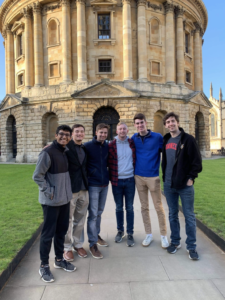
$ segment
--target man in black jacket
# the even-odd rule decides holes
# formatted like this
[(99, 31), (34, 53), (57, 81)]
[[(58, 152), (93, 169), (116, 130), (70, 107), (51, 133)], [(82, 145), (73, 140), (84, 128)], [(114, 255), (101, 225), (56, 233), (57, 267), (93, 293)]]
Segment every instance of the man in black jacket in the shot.
[(79, 124), (75, 124), (72, 128), (72, 139), (67, 145), (69, 151), (66, 152), (69, 164), (69, 171), (73, 196), (70, 202), (70, 207), (69, 228), (67, 234), (65, 238), (64, 249), (64, 258), (68, 261), (74, 261), (73, 249), (76, 251), (79, 257), (83, 258), (87, 257), (87, 251), (83, 248), (84, 238), (84, 226), (86, 218), (88, 205), (89, 203), (88, 190), (87, 169), (86, 171), (87, 161), (87, 155), (86, 150), (82, 143), (85, 136), (85, 129), (83, 125)]
[(180, 225), (178, 216), (179, 208), (179, 204), (178, 200), (180, 195), (183, 211), (185, 217), (186, 231), (187, 237), (186, 241), (189, 258), (193, 260), (198, 260), (199, 258), (196, 248), (196, 223), (194, 211), (194, 189), (193, 185), (195, 179), (202, 170), (202, 161), (200, 152), (198, 146), (194, 137), (184, 132), (184, 130), (179, 127), (179, 116), (172, 112), (166, 115), (163, 120), (165, 126), (170, 132), (164, 136), (162, 159), (162, 167), (164, 186), (164, 193), (166, 197), (169, 209), (169, 217), (171, 232), (171, 243), (167, 250), (169, 253), (174, 254), (181, 247), (180, 242)]
[(108, 135), (109, 125), (101, 123), (96, 126), (96, 135), (92, 141), (85, 143), (85, 147), (87, 151), (88, 159), (87, 163), (88, 179), (89, 201), (89, 213), (87, 223), (87, 230), (90, 247), (90, 252), (94, 258), (99, 259), (104, 257), (98, 249), (97, 245), (102, 246), (108, 246), (107, 242), (102, 239), (100, 235), (101, 218), (105, 205), (108, 189), (109, 180), (109, 176), (107, 167), (108, 155), (108, 145), (105, 141)]

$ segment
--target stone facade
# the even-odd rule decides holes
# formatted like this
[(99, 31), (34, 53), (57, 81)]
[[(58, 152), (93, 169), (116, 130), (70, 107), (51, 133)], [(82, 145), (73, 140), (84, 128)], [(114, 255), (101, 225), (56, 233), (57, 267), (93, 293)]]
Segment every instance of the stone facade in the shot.
[(225, 148), (225, 101), (223, 100), (222, 89), (220, 89), (219, 97), (218, 101), (217, 99), (213, 97), (213, 87), (211, 83), (210, 92), (210, 97), (209, 99), (212, 105), (212, 107), (210, 110), (209, 122), (210, 130), (210, 147), (211, 151), (218, 154), (222, 147)]
[(115, 133), (115, 127), (119, 120), (127, 122), (131, 134), (135, 132), (132, 120), (136, 112), (145, 112), (149, 128), (164, 134), (162, 119), (167, 112), (174, 111), (180, 115), (180, 125), (189, 133), (196, 136), (203, 156), (210, 156), (209, 123), (209, 110), (212, 105), (202, 91), (202, 38), (207, 26), (207, 12), (202, 0), (184, 0), (181, 7), (179, 0), (169, 1), (155, 0), (151, 1), (141, 0), (79, 0), (75, 1), (63, 0), (56, 2), (45, 1), (35, 2), (30, 0), (25, 3), (21, 0), (5, 0), (0, 9), (0, 30), (5, 40), (6, 66), (6, 95), (1, 104), (0, 111), (1, 161), (8, 161), (14, 156), (17, 161), (35, 162), (39, 153), (44, 145), (52, 140), (57, 125), (64, 124), (72, 125), (78, 122), (86, 126), (86, 140), (91, 140), (97, 123), (105, 122), (111, 125), (110, 140)]

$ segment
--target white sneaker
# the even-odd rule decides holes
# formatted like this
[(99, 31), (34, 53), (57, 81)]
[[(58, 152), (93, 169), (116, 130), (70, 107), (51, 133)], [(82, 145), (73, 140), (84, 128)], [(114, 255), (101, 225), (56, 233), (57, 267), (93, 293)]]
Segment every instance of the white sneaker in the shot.
[(161, 244), (162, 248), (166, 249), (169, 245), (169, 243), (166, 236), (161, 236)]
[(147, 247), (148, 247), (153, 240), (153, 237), (151, 236), (146, 235), (146, 237), (142, 243), (142, 246)]

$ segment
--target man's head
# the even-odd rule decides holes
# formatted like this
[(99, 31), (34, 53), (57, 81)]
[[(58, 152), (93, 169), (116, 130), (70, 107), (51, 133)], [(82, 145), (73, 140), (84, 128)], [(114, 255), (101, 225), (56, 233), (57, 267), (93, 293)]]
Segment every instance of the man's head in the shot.
[(68, 144), (71, 139), (72, 129), (67, 125), (59, 125), (61, 126), (57, 127), (55, 137), (57, 142), (64, 147)]
[(179, 116), (173, 112), (169, 112), (171, 113), (166, 114), (164, 118), (163, 117), (163, 121), (165, 128), (169, 129), (169, 131), (173, 133), (174, 131), (174, 133), (178, 131), (179, 129)]
[(72, 137), (75, 143), (76, 141), (78, 144), (81, 143), (85, 136), (85, 127), (83, 125), (79, 124), (75, 124), (74, 126), (73, 124), (72, 131)]
[(98, 124), (96, 127), (96, 131), (97, 141), (101, 142), (102, 143), (107, 139), (108, 133), (110, 126), (106, 124), (102, 123)]
[(145, 115), (141, 113), (137, 113), (134, 117), (133, 119), (134, 121), (134, 125), (139, 133), (141, 134), (142, 133), (146, 133), (147, 131), (147, 124)]
[(120, 139), (122, 140), (126, 138), (127, 135), (129, 130), (128, 129), (127, 125), (125, 123), (121, 122), (120, 121), (117, 125), (117, 129), (116, 132), (119, 138)]

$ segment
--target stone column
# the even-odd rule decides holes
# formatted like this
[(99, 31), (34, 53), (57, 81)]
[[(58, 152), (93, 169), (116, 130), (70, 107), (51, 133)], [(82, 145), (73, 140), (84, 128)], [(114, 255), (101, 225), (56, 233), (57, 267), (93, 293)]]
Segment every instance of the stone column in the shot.
[(14, 52), (14, 39), (13, 34), (11, 31), (11, 25), (7, 24), (6, 31), (7, 38), (6, 41), (7, 45), (6, 46), (7, 54), (6, 52), (7, 58), (7, 76), (6, 74), (7, 80), (7, 93), (15, 93), (15, 71)]
[(42, 28), (42, 24), (41, 9), (40, 4), (40, 2), (33, 3), (33, 7), (34, 25), (34, 58), (35, 86), (41, 86), (44, 84), (43, 71), (43, 40), (42, 33), (43, 35)]
[(202, 39), (203, 33), (204, 32), (201, 32), (200, 37), (200, 51), (201, 65), (201, 91), (203, 91), (203, 68), (202, 53), (202, 49), (204, 40)]
[(24, 8), (23, 11), (25, 22), (25, 87), (29, 88), (32, 86), (33, 80), (33, 64), (32, 45), (32, 20), (31, 16), (30, 11), (28, 8)]
[(197, 22), (193, 25), (196, 27), (194, 35), (194, 73), (195, 91), (201, 91), (201, 53), (200, 36), (200, 26)]
[(124, 76), (124, 80), (133, 80), (132, 65), (132, 41), (131, 22), (131, 11), (130, 0), (123, 0), (123, 64)]
[(63, 70), (63, 83), (70, 83), (72, 80), (72, 75), (71, 68), (72, 64), (71, 57), (71, 27), (70, 6), (70, 1), (68, 0), (63, 0), (61, 1), (62, 7), (62, 44), (63, 64), (62, 68)]
[(172, 1), (168, 1), (164, 4), (166, 15), (166, 82), (170, 84), (174, 84), (175, 80), (175, 46), (174, 27), (174, 5), (170, 2)]
[(138, 26), (137, 30), (138, 36), (138, 80), (141, 81), (147, 81), (147, 52), (146, 33), (146, 17), (145, 13), (146, 5), (146, 0), (138, 0), (137, 6), (138, 4), (137, 20)]
[(77, 0), (77, 50), (77, 59), (78, 73), (78, 77), (77, 81), (83, 82), (87, 81), (87, 73), (86, 52), (86, 26), (85, 21), (86, 23), (85, 12), (85, 0)]
[(7, 65), (8, 67), (7, 58), (7, 35), (5, 31), (4, 33), (4, 39), (5, 55), (5, 81), (6, 95), (8, 92), (8, 72)]
[(176, 16), (177, 20), (176, 25), (176, 44), (177, 72), (177, 84), (180, 85), (184, 85), (184, 31), (183, 16), (184, 12), (183, 8), (182, 8), (178, 6), (176, 9)]

